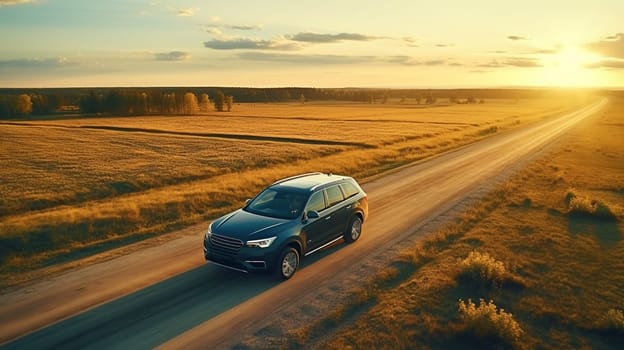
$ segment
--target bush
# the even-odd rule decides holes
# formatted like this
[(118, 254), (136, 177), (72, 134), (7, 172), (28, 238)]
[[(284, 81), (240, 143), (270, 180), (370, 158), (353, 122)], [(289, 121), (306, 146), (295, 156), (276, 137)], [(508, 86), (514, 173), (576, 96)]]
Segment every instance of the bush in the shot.
[(602, 317), (600, 328), (606, 331), (624, 334), (624, 311), (616, 309), (611, 309)]
[(490, 126), (490, 127), (483, 129), (479, 130), (476, 134), (478, 136), (482, 136), (496, 133), (497, 131), (498, 133), (498, 127), (496, 126)]
[(470, 298), (466, 303), (460, 299), (458, 305), (460, 316), (464, 323), (465, 331), (473, 334), (476, 338), (484, 340), (487, 339), (497, 339), (508, 344), (513, 345), (518, 342), (523, 332), (519, 324), (514, 319), (511, 313), (507, 313), (502, 309), (498, 310), (496, 305), (492, 301), (486, 302), (482, 299), (477, 307)]
[(496, 260), (486, 253), (482, 254), (473, 250), (461, 263), (461, 266), (464, 274), (469, 276), (478, 282), (487, 282), (498, 283), (502, 282), (506, 274), (506, 270), (504, 264), (501, 262)]
[(568, 214), (605, 219), (614, 219), (615, 216), (608, 206), (604, 203), (598, 200), (592, 199), (586, 196), (580, 194), (574, 189), (569, 189), (565, 197), (568, 207)]

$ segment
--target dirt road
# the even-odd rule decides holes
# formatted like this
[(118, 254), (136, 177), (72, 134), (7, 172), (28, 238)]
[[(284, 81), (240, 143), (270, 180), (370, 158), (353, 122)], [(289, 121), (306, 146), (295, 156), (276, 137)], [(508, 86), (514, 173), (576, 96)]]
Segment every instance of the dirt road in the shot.
[(365, 184), (364, 189), (369, 193), (370, 219), (365, 223), (363, 237), (354, 245), (340, 245), (304, 259), (302, 268), (293, 279), (279, 284), (262, 274), (242, 274), (204, 263), (201, 244), (205, 225), (193, 228), (193, 234), (176, 240), (102, 263), (75, 270), (23, 287), (0, 296), (0, 340), (5, 348), (150, 348), (161, 345), (165, 348), (213, 348), (232, 341), (243, 329), (286, 305), (293, 303), (322, 285), (341, 278), (352, 266), (361, 264), (367, 257), (407, 238), (426, 222), (450, 209), (480, 186), (529, 158), (581, 120), (600, 111), (609, 101), (602, 99), (580, 110), (536, 124), (494, 136), (460, 149), (397, 171)]

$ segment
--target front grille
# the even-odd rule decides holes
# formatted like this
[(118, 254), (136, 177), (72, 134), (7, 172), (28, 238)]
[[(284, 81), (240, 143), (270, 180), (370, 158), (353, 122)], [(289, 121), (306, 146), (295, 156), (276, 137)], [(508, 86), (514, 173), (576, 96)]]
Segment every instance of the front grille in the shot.
[(213, 250), (221, 253), (230, 254), (234, 254), (238, 252), (243, 245), (243, 242), (240, 240), (220, 235), (212, 234), (210, 237), (210, 242)]

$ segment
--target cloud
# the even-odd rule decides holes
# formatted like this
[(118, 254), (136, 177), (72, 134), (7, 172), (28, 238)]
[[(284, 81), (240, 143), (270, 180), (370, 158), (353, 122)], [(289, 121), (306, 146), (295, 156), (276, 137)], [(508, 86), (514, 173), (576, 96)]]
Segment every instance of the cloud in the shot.
[(332, 43), (346, 41), (370, 41), (380, 39), (379, 37), (371, 36), (355, 33), (324, 34), (315, 33), (309, 32), (301, 32), (294, 35), (287, 36), (287, 38), (294, 41), (312, 43)]
[(181, 61), (190, 58), (190, 56), (187, 52), (179, 51), (169, 51), (171, 52), (160, 53), (156, 53), (154, 54), (154, 58), (159, 61)]
[(619, 33), (607, 37), (603, 40), (586, 44), (585, 47), (589, 50), (603, 55), (608, 57), (617, 58), (624, 58), (624, 33)]
[(510, 35), (506, 37), (508, 38), (507, 39), (514, 41), (529, 40), (526, 37), (514, 35)]
[(228, 28), (235, 30), (247, 31), (256, 30), (260, 30), (262, 29), (262, 25), (229, 25)]
[(422, 65), (422, 62), (419, 61), (410, 56), (406, 56), (396, 55), (398, 56), (393, 56), (385, 57), (384, 61), (389, 63), (402, 64), (400, 65), (413, 66)]
[(408, 66), (419, 66), (428, 65), (430, 66), (442, 64), (444, 63), (444, 61), (438, 60), (421, 61), (417, 60), (410, 56), (403, 56), (397, 55), (399, 56), (392, 56), (378, 57), (377, 60), (381, 62), (389, 63), (393, 63)]
[(409, 37), (395, 38), (374, 36), (356, 33), (323, 34), (310, 32), (300, 32), (296, 34), (281, 36), (275, 39), (255, 39), (244, 37), (229, 35), (225, 29), (242, 30), (246, 31), (253, 30), (260, 30), (263, 26), (207, 24), (203, 26), (206, 32), (212, 35), (212, 39), (204, 42), (204, 47), (217, 50), (261, 50), (294, 51), (301, 50), (312, 45), (328, 43), (338, 43), (348, 41), (357, 41), (362, 42), (386, 39), (395, 40), (399, 40), (405, 43), (409, 46), (414, 46), (415, 39)]
[(537, 59), (529, 58), (511, 58), (504, 61), (504, 64), (508, 66), (528, 68), (537, 67), (542, 67), (543, 65), (539, 63)]
[(224, 36), (224, 33), (217, 27), (210, 27), (206, 29), (206, 33), (207, 32), (215, 36), (222, 37)]
[(455, 45), (453, 44), (448, 44), (440, 43), (442, 44), (437, 44), (434, 46), (442, 48), (452, 47)]
[(424, 60), (423, 65), (430, 66), (435, 66), (444, 65), (446, 62), (443, 60), (437, 59), (439, 60), (431, 60), (425, 61)]
[(526, 52), (523, 53), (528, 54), (557, 54), (561, 52), (561, 47), (554, 47), (556, 48), (548, 49), (536, 49), (532, 51)]
[(477, 67), (490, 68), (498, 68), (505, 67), (505, 64), (502, 63), (497, 60), (493, 60), (487, 63), (478, 64)]
[(64, 57), (57, 57), (55, 58), (33, 59), (26, 58), (22, 59), (4, 60), (0, 61), (0, 69), (6, 68), (15, 69), (29, 69), (52, 68), (60, 68), (75, 67), (79, 66), (79, 62), (71, 61)]
[(239, 30), (259, 30), (262, 26), (220, 25), (207, 25), (206, 33), (207, 32), (213, 35), (212, 40), (204, 41), (204, 47), (217, 50), (237, 50), (241, 49), (248, 50), (264, 50), (287, 51), (295, 51), (300, 50), (310, 44), (333, 43), (347, 41), (368, 41), (377, 40), (383, 38), (355, 33), (323, 34), (308, 32), (302, 32), (292, 35), (283, 36), (277, 39), (267, 40), (244, 38), (225, 35), (222, 30), (223, 28)]
[(203, 25), (208, 28), (207, 31), (215, 30), (220, 31), (223, 29), (229, 29), (243, 31), (261, 30), (264, 27), (261, 25), (241, 25), (209, 24)]
[(32, 3), (36, 3), (39, 1), (37, 0), (0, 0), (0, 7), (7, 6), (17, 5), (24, 4)]
[(194, 16), (199, 9), (197, 8), (179, 8), (175, 11), (177, 12), (177, 16), (187, 17)]
[(488, 68), (518, 67), (527, 68), (542, 67), (543, 65), (539, 63), (538, 59), (530, 58), (507, 58), (501, 61), (497, 60), (492, 60), (489, 62), (476, 65), (477, 67)]
[(214, 37), (223, 40), (232, 40), (234, 37), (226, 34), (224, 31), (225, 30), (252, 31), (253, 30), (262, 30), (262, 25), (259, 24), (255, 25), (237, 25), (205, 24), (201, 27), (205, 28), (206, 32), (210, 34)]
[(624, 69), (624, 60), (605, 60), (598, 62), (585, 65), (585, 67), (590, 68), (607, 68)]
[(376, 56), (352, 56), (330, 55), (307, 55), (285, 54), (266, 53), (258, 52), (245, 52), (239, 54), (238, 57), (245, 60), (260, 61), (283, 62), (295, 64), (318, 64), (316, 65), (325, 64), (350, 64), (376, 61)]
[(412, 47), (418, 47), (420, 46), (416, 44), (417, 39), (410, 37), (403, 37), (399, 39), (401, 40), (407, 45), (405, 46)]
[(255, 40), (244, 38), (235, 38), (231, 39), (222, 39), (224, 40), (215, 39), (204, 42), (204, 47), (217, 50), (235, 50), (239, 49), (256, 50), (268, 50), (291, 51), (299, 50), (302, 48), (299, 44), (274, 40)]
[[(245, 52), (238, 54), (239, 58), (246, 60), (272, 62), (280, 62), (294, 64), (336, 65), (357, 64), (368, 64), (372, 63), (385, 64), (397, 64), (407, 66), (438, 66), (448, 64), (445, 60), (439, 59), (433, 60), (419, 61), (410, 56), (380, 56), (358, 55), (311, 55), (289, 54), (274, 53), (254, 52)], [(455, 66), (459, 64), (454, 63), (449, 65)]]
[(449, 63), (442, 59), (437, 59), (421, 61), (417, 60), (410, 56), (404, 56), (399, 55), (395, 56), (387, 56), (375, 57), (375, 61), (385, 63), (393, 63), (408, 66), (435, 66), (446, 65), (446, 64), (454, 66), (459, 65), (456, 63)]

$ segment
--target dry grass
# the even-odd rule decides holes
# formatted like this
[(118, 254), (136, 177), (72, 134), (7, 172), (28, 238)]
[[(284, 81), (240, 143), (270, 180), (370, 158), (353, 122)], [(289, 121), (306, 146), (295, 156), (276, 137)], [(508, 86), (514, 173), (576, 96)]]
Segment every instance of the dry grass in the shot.
[(465, 302), (460, 299), (458, 304), (458, 308), (463, 325), (464, 331), (476, 337), (480, 341), (493, 342), (500, 342), (507, 346), (514, 346), (520, 341), (523, 331), (518, 322), (514, 319), (512, 314), (505, 312), (504, 309), (498, 309), (493, 301), (486, 302), (481, 298), (478, 306), (473, 303), (471, 299)]
[(237, 105), (236, 112), (190, 117), (154, 117), (100, 118), (23, 122), (17, 125), (6, 123), (0, 125), (0, 162), (4, 165), (0, 171), (0, 272), (4, 276), (71, 257), (74, 252), (85, 254), (155, 235), (214, 217), (237, 207), (263, 186), (279, 178), (302, 172), (319, 171), (350, 174), (362, 178), (486, 137), (482, 130), (499, 131), (538, 120), (575, 106), (555, 100), (527, 100), (520, 103), (505, 101), (489, 101), (484, 105), (468, 105), (428, 108), (399, 106), (341, 105)]
[(624, 334), (624, 311), (617, 309), (609, 309), (600, 321), (599, 328), (603, 330), (608, 332), (612, 332), (622, 334)]
[(500, 284), (506, 277), (507, 273), (504, 264), (500, 261), (498, 261), (486, 253), (480, 253), (472, 250), (466, 258), (462, 260), (460, 264), (462, 269), (462, 273), (467, 275), (474, 280), (478, 282), (496, 284)]
[(2, 181), (0, 187), (3, 194), (0, 204), (0, 216), (5, 216), (105, 198), (110, 198), (151, 189), (212, 178), (220, 175), (319, 157), (345, 150), (347, 147), (299, 144), (294, 147), (276, 147), (275, 143), (258, 141), (234, 142), (221, 139), (208, 139), (170, 135), (157, 135), (91, 130), (82, 130), (47, 127), (29, 127), (9, 125), (2, 125), (0, 161), (9, 165), (1, 170)]
[[(397, 258), (398, 262), (410, 262), (411, 272), (406, 274), (397, 273), (395, 266), (385, 268), (359, 290), (367, 292), (374, 304), (362, 309), (358, 317), (333, 321), (340, 329), (325, 328), (325, 332), (334, 332), (321, 347), (330, 349), (355, 348), (475, 348), (521, 348), (568, 349), (588, 348), (617, 349), (621, 346), (623, 323), (621, 307), (624, 294), (624, 220), (624, 147), (624, 98), (614, 99), (608, 110), (570, 133), (553, 151), (534, 162), (451, 224), (405, 251)], [(466, 270), (463, 261), (476, 249), (482, 254), (478, 260), (492, 266), (504, 265), (508, 276), (520, 283), (503, 284), (500, 288), (476, 288), (457, 278)], [(496, 300), (496, 304), (513, 312), (513, 317), (489, 303), (459, 305), (461, 312), (457, 314), (457, 300)], [(590, 198), (583, 215), (577, 215), (570, 206), (571, 198)], [(606, 218), (595, 215), (596, 203), (603, 203), (613, 215)], [(502, 343), (484, 341), (474, 334), (488, 334), (496, 339), (508, 339)], [(315, 338), (299, 338), (299, 344), (307, 344)], [(467, 314), (475, 316), (473, 321), (466, 321)], [(503, 320), (496, 325), (492, 319)], [(466, 327), (473, 329), (466, 333)]]

